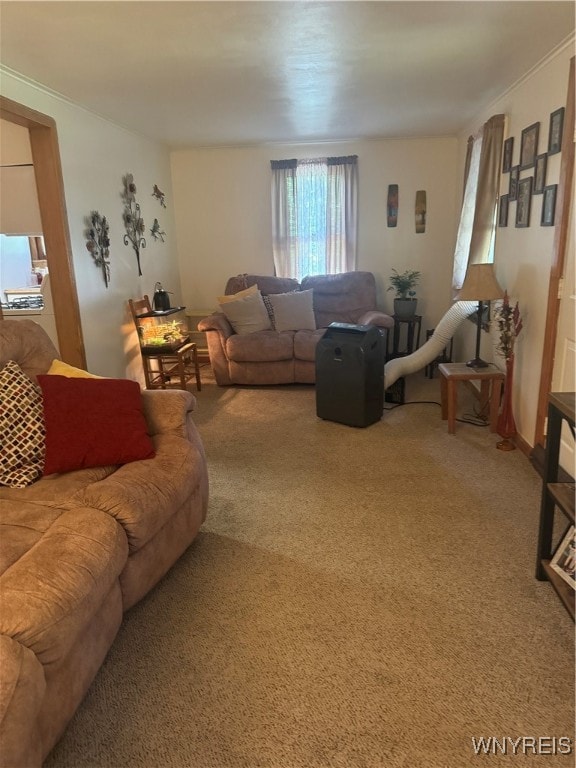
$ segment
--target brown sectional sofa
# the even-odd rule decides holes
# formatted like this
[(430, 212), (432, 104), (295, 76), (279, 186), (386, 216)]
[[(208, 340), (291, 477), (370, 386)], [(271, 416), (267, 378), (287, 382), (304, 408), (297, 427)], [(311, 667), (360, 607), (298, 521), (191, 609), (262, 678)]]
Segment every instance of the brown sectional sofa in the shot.
[[(123, 613), (136, 603), (158, 582), (194, 539), (206, 515), (208, 499), (208, 475), (203, 445), (192, 418), (196, 398), (188, 391), (143, 391), (143, 411), (156, 453), (154, 458), (118, 466), (99, 467), (46, 476), (25, 488), (0, 487), (0, 767), (5, 768), (37, 768), (57, 742), (84, 696), (107, 653), (122, 622)], [(0, 368), (13, 359), (31, 379), (47, 370), (57, 353), (45, 332), (33, 321), (0, 321)]]
[(265, 330), (243, 335), (235, 333), (224, 313), (216, 313), (200, 321), (198, 329), (206, 332), (209, 354), (216, 381), (220, 385), (273, 385), (293, 383), (315, 383), (315, 363), (316, 345), (330, 323), (372, 324), (384, 329), (393, 328), (394, 322), (390, 316), (377, 310), (375, 277), (372, 273), (359, 271), (332, 275), (308, 276), (299, 283), (295, 279), (243, 274), (229, 279), (225, 289), (225, 295), (231, 295), (256, 284), (263, 295), (293, 292), (313, 289), (313, 305), (316, 322), (316, 330), (277, 331)]

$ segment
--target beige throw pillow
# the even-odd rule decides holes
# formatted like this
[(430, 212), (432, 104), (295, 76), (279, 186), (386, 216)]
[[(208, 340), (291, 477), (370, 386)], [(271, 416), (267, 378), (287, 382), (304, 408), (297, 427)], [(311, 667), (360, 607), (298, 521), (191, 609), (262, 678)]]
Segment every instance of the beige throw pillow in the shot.
[(276, 331), (299, 330), (316, 330), (316, 323), (313, 308), (313, 289), (293, 292), (282, 294), (269, 294), (269, 299), (273, 307), (274, 313), (274, 323)]
[(271, 330), (271, 323), (259, 289), (256, 293), (248, 294), (234, 300), (221, 303), (220, 308), (226, 316), (236, 333), (240, 335), (244, 335), (258, 331), (267, 330)]
[(259, 291), (257, 284), (238, 292), (235, 294), (225, 295), (217, 297), (218, 304), (228, 303), (239, 299), (248, 296), (257, 294)]

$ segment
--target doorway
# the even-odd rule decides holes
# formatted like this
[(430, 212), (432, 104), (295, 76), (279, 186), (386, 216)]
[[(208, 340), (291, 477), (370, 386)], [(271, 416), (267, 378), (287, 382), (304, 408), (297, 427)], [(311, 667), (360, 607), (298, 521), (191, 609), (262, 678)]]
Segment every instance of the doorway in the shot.
[(0, 95), (0, 118), (27, 128), (29, 132), (42, 227), (54, 306), (54, 315), (59, 348), (62, 359), (71, 365), (82, 368), (86, 368), (86, 359), (74, 273), (64, 194), (64, 190), (56, 124), (52, 118), (4, 97)]

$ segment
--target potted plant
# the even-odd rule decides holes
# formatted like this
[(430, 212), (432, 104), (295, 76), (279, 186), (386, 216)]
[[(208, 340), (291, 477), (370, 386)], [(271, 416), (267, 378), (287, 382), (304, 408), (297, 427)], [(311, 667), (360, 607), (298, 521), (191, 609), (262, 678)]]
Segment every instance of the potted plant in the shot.
[(399, 318), (404, 319), (413, 317), (416, 313), (417, 303), (415, 287), (420, 279), (420, 271), (407, 270), (400, 274), (394, 268), (390, 277), (390, 286), (387, 290), (395, 290), (396, 294), (394, 301), (394, 315)]

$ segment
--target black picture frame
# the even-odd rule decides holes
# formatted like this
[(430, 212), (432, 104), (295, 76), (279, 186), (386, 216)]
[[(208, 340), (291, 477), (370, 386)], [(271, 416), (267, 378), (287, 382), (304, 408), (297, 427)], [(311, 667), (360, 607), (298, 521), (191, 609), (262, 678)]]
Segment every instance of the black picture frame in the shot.
[(520, 160), (520, 169), (525, 170), (534, 166), (538, 150), (538, 143), (540, 122), (536, 122), (522, 130), (521, 137)]
[(516, 201), (517, 199), (520, 168), (521, 166), (517, 165), (512, 167), (510, 171), (509, 186), (509, 201)]
[(512, 165), (513, 151), (514, 137), (510, 137), (504, 141), (503, 152), (503, 159), (502, 172), (507, 173), (511, 171)]
[(509, 194), (502, 194), (499, 199), (498, 226), (501, 227), (508, 227), (509, 200)]
[(550, 562), (551, 568), (568, 584), (576, 591), (576, 572), (575, 568), (576, 550), (576, 534), (574, 525), (571, 525), (568, 529), (552, 558)]
[(557, 184), (545, 186), (543, 192), (541, 218), (541, 226), (554, 226), (557, 189)]
[(535, 168), (534, 183), (533, 194), (542, 194), (546, 183), (547, 153), (544, 153), (537, 156), (536, 161)]
[(552, 155), (560, 152), (562, 143), (563, 127), (565, 108), (561, 107), (550, 114), (550, 120), (548, 142), (548, 155)]
[(530, 227), (531, 202), (532, 196), (533, 177), (529, 176), (529, 177), (522, 179), (518, 182), (518, 193), (516, 211), (516, 217), (515, 226), (519, 228)]

